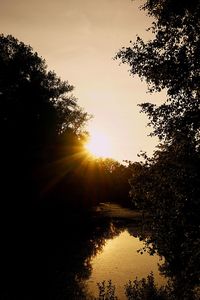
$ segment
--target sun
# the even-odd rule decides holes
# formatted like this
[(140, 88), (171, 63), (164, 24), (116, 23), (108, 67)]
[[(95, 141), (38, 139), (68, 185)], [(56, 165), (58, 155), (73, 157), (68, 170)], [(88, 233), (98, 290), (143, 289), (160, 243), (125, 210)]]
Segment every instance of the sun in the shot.
[(88, 141), (85, 145), (85, 149), (91, 154), (96, 157), (103, 157), (103, 158), (112, 156), (111, 155), (111, 148), (109, 140), (106, 136), (100, 133), (96, 132), (91, 135)]

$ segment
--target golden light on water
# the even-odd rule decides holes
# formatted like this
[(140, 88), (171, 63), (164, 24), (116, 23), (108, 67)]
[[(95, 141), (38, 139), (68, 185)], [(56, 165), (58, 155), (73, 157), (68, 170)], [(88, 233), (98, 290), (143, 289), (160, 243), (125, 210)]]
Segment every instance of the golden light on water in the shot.
[(103, 157), (103, 158), (112, 156), (111, 155), (111, 145), (107, 136), (99, 132), (93, 132), (90, 137), (88, 141), (85, 145), (85, 148), (92, 156), (97, 157)]
[(159, 286), (166, 284), (166, 278), (160, 274), (159, 269), (159, 265), (162, 265), (163, 262), (158, 255), (151, 256), (145, 251), (142, 256), (137, 250), (143, 248), (144, 244), (139, 238), (132, 235), (126, 230), (114, 238), (106, 240), (105, 246), (103, 248), (96, 256), (91, 259), (92, 270), (90, 278), (87, 282), (89, 291), (93, 296), (97, 296), (97, 292), (98, 288), (96, 283), (105, 281), (108, 282), (108, 280), (112, 279), (112, 283), (116, 286), (116, 293), (120, 300), (124, 300), (126, 299), (124, 286), (130, 281), (128, 280), (133, 280), (137, 277), (139, 279), (145, 277), (152, 272), (153, 272), (156, 284)]

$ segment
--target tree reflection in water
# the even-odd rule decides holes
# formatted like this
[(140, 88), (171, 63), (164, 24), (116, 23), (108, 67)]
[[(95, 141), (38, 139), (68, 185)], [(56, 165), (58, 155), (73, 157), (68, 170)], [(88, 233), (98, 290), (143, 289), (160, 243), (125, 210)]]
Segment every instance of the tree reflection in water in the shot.
[[(3, 257), (3, 266), (1, 270), (3, 277), (2, 291), (3, 299), (41, 300), (68, 299), (73, 300), (90, 299), (85, 283), (91, 275), (92, 268), (91, 263), (91, 259), (101, 252), (106, 240), (114, 238), (127, 227), (127, 220), (117, 218), (113, 220), (113, 218), (95, 213), (94, 211), (70, 212), (60, 208), (59, 210), (51, 210), (38, 214), (33, 226), (28, 226), (26, 231), (17, 234), (13, 233), (17, 237), (14, 243), (9, 242), (1, 247), (7, 251)], [(198, 266), (195, 259), (197, 252), (189, 258), (193, 271), (192, 277), (187, 277), (187, 270), (188, 262), (187, 258), (181, 255), (180, 251), (173, 251), (183, 247), (189, 247), (188, 242), (184, 242), (179, 234), (173, 236), (160, 235), (160, 239), (153, 245), (159, 254), (165, 257), (165, 263), (161, 267), (161, 271), (166, 275), (173, 279), (173, 287), (171, 299), (176, 292), (176, 299), (195, 299), (191, 294), (184, 293), (183, 288), (188, 292), (192, 282), (194, 283), (193, 278), (197, 279), (197, 275)], [(149, 233), (148, 228), (145, 228), (144, 234), (140, 237), (149, 241), (155, 241), (155, 232)], [(133, 227), (128, 232), (135, 237), (136, 232)], [(169, 247), (166, 247), (166, 239)], [(138, 225), (138, 218), (135, 223)], [(183, 298), (179, 295), (186, 295)]]
[(60, 209), (57, 212), (54, 208), (54, 211), (44, 212), (39, 216), (38, 213), (33, 227), (29, 226), (26, 232), (18, 233), (17, 242), (3, 245), (4, 250), (3, 267), (1, 270), (3, 277), (2, 299), (20, 299), (29, 300), (36, 299), (71, 299), (88, 299), (84, 281), (89, 278), (91, 271), (90, 259), (98, 253), (102, 248), (106, 239), (111, 239), (121, 231), (112, 226), (109, 218), (99, 218), (92, 212), (65, 212)]
[(159, 269), (161, 273), (168, 278), (169, 286), (167, 292), (166, 299), (189, 300), (200, 299), (199, 286), (200, 288), (199, 259), (199, 238), (196, 231), (193, 229), (192, 224), (187, 228), (178, 224), (170, 224), (173, 228), (173, 232), (165, 226), (160, 226), (162, 222), (158, 223), (152, 222), (149, 229), (147, 224), (146, 232), (149, 232), (148, 236), (143, 233), (140, 238), (145, 242), (144, 249), (150, 253), (151, 255), (155, 253), (164, 258), (164, 263), (160, 265)]

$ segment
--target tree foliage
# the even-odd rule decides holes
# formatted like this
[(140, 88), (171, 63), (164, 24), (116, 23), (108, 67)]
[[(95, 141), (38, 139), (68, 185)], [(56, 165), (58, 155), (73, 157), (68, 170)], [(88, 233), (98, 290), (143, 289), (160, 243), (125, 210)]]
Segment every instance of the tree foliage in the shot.
[(146, 240), (146, 245), (152, 255), (156, 252), (165, 257), (165, 263), (161, 269), (163, 273), (172, 278), (176, 299), (195, 299), (194, 287), (199, 286), (199, 248), (200, 242), (199, 238), (200, 232), (199, 216), (200, 210), (199, 191), (200, 165), (199, 140), (200, 126), (200, 94), (199, 90), (200, 78), (200, 62), (199, 58), (200, 48), (200, 1), (147, 0), (142, 8), (155, 19), (150, 29), (154, 35), (152, 39), (146, 42), (139, 37), (129, 47), (121, 49), (116, 56), (124, 63), (129, 65), (131, 75), (138, 75), (147, 82), (149, 93), (158, 92), (164, 89), (167, 93), (167, 100), (159, 106), (151, 103), (144, 103), (140, 105), (143, 112), (149, 116), (149, 125), (153, 127), (153, 135), (159, 136), (161, 143), (151, 159), (144, 152), (143, 157), (143, 162), (132, 164), (133, 173), (130, 181), (132, 198), (138, 207), (147, 211), (151, 217), (150, 226), (151, 232)]
[(199, 267), (199, 248), (200, 242), (199, 219), (200, 207), (199, 203), (200, 171), (200, 158), (198, 153), (194, 144), (188, 143), (188, 139), (183, 139), (177, 144), (167, 145), (163, 145), (157, 150), (152, 158), (145, 157), (145, 162), (138, 163), (133, 169), (134, 171), (130, 181), (131, 185), (131, 196), (137, 207), (148, 212), (151, 217), (148, 229), (150, 233), (148, 237), (146, 235), (142, 236), (146, 242), (146, 247), (152, 255), (156, 252), (165, 258), (165, 262), (160, 269), (164, 274), (173, 280), (174, 289), (177, 299), (195, 299), (194, 287), (199, 285), (200, 272)]
[(154, 134), (162, 138), (167, 138), (170, 140), (174, 131), (183, 131), (187, 134), (191, 133), (195, 134), (199, 134), (200, 119), (199, 106), (199, 98), (200, 64), (199, 60), (200, 42), (200, 21), (199, 17), (200, 11), (200, 1), (179, 1), (149, 0), (144, 4), (143, 9), (147, 10), (148, 14), (154, 17), (155, 21), (150, 29), (154, 34), (155, 38), (145, 43), (140, 37), (129, 47), (120, 49), (116, 57), (121, 59), (122, 63), (127, 63), (130, 67), (131, 76), (137, 74), (148, 83), (150, 92), (158, 92), (164, 89), (167, 91), (168, 98), (166, 102), (159, 106), (149, 103), (140, 104), (142, 109), (149, 117), (150, 123), (154, 128)]
[(88, 114), (83, 111), (77, 104), (77, 99), (71, 93), (74, 87), (66, 81), (62, 81), (53, 71), (48, 71), (45, 60), (37, 55), (31, 47), (26, 45), (10, 35), (6, 36), (0, 34), (0, 125), (1, 135), (8, 139), (12, 138), (16, 138), (25, 143), (40, 143), (53, 138), (57, 135), (66, 131), (70, 128), (75, 133), (80, 133), (83, 129), (83, 127), (88, 118)]
[[(63, 81), (52, 71), (48, 71), (45, 60), (38, 55), (30, 46), (26, 45), (10, 35), (6, 36), (0, 34), (0, 123), (1, 145), (0, 153), (3, 178), (2, 183), (2, 192), (5, 196), (5, 203), (12, 203), (13, 207), (19, 205), (20, 201), (16, 202), (14, 200), (16, 194), (21, 200), (29, 195), (29, 199), (32, 198), (36, 201), (40, 194), (50, 186), (54, 188), (58, 181), (62, 178), (70, 177), (69, 169), (73, 169), (75, 165), (74, 161), (70, 161), (73, 156), (83, 150), (83, 143), (85, 136), (84, 128), (85, 124), (90, 117), (78, 104), (76, 99), (72, 93), (74, 88), (67, 81)], [(72, 192), (68, 183), (68, 193)], [(80, 162), (79, 158), (76, 163)]]

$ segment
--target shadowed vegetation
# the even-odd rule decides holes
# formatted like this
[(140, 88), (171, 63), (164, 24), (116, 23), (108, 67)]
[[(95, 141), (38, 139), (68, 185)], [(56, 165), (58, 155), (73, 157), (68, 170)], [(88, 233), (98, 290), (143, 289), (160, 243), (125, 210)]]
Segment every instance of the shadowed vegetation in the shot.
[(150, 234), (148, 238), (144, 237), (147, 249), (152, 254), (156, 252), (165, 257), (165, 263), (161, 268), (162, 272), (172, 279), (175, 299), (196, 299), (195, 291), (199, 284), (200, 272), (199, 268), (200, 230), (199, 216), (200, 210), (199, 191), (200, 181), (200, 155), (199, 150), (200, 116), (199, 81), (200, 21), (199, 17), (200, 1), (181, 1), (155, 0), (146, 1), (142, 8), (150, 15), (154, 17), (154, 21), (150, 29), (154, 35), (152, 40), (145, 42), (140, 37), (127, 48), (123, 48), (117, 53), (116, 58), (129, 65), (131, 75), (138, 75), (147, 82), (150, 93), (166, 90), (168, 100), (159, 106), (151, 103), (144, 103), (139, 106), (149, 116), (149, 124), (153, 129), (152, 135), (156, 136), (161, 140), (152, 158), (143, 153), (143, 161), (136, 163), (132, 163), (133, 173), (131, 180), (131, 195), (135, 205), (147, 212), (151, 219), (149, 223)]
[(100, 225), (91, 212), (92, 207), (101, 201), (110, 200), (115, 200), (128, 203), (128, 194), (129, 190), (128, 179), (130, 175), (127, 167), (111, 159), (91, 159), (84, 147), (88, 134), (85, 130), (85, 125), (90, 117), (78, 104), (77, 99), (72, 95), (73, 87), (67, 82), (61, 80), (53, 71), (48, 71), (45, 60), (36, 53), (28, 46), (11, 36), (0, 35), (0, 123), (1, 145), (0, 153), (1, 161), (1, 225), (3, 229), (1, 240), (2, 247), (1, 266), (1, 274), (3, 278), (1, 294), (4, 299), (58, 299), (81, 299), (85, 294), (83, 281), (89, 277), (91, 271), (90, 258), (101, 249), (106, 237), (111, 237), (115, 234), (110, 227), (110, 221), (106, 220)]

